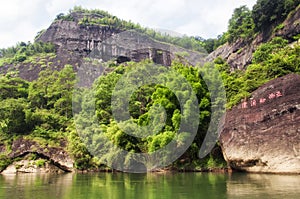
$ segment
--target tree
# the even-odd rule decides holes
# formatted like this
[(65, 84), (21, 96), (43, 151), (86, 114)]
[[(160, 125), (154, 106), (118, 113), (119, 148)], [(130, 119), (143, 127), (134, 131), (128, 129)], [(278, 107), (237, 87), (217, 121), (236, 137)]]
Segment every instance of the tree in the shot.
[(254, 23), (251, 15), (251, 11), (245, 6), (241, 6), (241, 7), (235, 9), (233, 14), (230, 20), (229, 19), (228, 34), (228, 40), (229, 42), (233, 42), (239, 38), (243, 38), (245, 39), (250, 38), (253, 36), (254, 32)]
[(72, 107), (72, 95), (73, 89), (75, 82), (75, 73), (71, 65), (67, 65), (60, 71), (52, 71), (50, 68), (40, 72), (38, 79), (32, 82), (29, 89), (29, 99), (31, 103), (32, 107), (43, 109), (43, 108), (50, 109), (55, 108), (56, 112), (67, 117), (71, 117)]
[(39, 74), (39, 78), (31, 83), (30, 87), (29, 88), (29, 94), (28, 98), (33, 108), (39, 108), (43, 109), (44, 108), (49, 108), (47, 109), (53, 108), (53, 106), (55, 99), (53, 99), (53, 93), (49, 92), (49, 91), (53, 85), (57, 78), (57, 71), (52, 71), (51, 69), (47, 69), (45, 70), (40, 72)]
[(279, 23), (286, 18), (286, 16), (300, 4), (300, 0), (258, 0), (256, 4), (254, 5), (252, 13), (252, 17), (254, 21), (255, 25), (255, 30), (258, 31), (263, 31), (268, 29), (271, 25), (275, 23)]
[(28, 127), (26, 121), (26, 114), (25, 109), (26, 111), (27, 105), (25, 99), (11, 99), (1, 100), (0, 103), (0, 133), (6, 135), (10, 135), (8, 136), (19, 134), (24, 134), (28, 132)]
[(29, 84), (28, 82), (20, 78), (10, 78), (6, 76), (2, 76), (1, 78), (0, 76), (0, 91), (1, 89), (0, 95), (0, 99), (15, 98), (27, 98), (28, 94), (28, 90)]
[(272, 39), (273, 40), (267, 43), (261, 44), (258, 48), (253, 54), (253, 63), (260, 63), (265, 61), (269, 59), (270, 59), (271, 56), (273, 52), (275, 52), (280, 49), (284, 47), (288, 44), (288, 41), (280, 37), (276, 37)]
[(57, 78), (53, 85), (49, 90), (52, 95), (56, 100), (53, 105), (57, 113), (64, 116), (68, 118), (72, 116), (72, 97), (75, 81), (76, 76), (72, 66), (70, 65), (66, 65), (58, 74)]

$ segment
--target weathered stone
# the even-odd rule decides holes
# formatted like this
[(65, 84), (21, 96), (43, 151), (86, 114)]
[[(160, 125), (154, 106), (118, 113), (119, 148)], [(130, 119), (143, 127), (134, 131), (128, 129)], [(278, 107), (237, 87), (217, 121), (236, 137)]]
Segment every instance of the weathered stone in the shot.
[(61, 147), (55, 147), (41, 146), (37, 143), (34, 141), (21, 138), (16, 140), (15, 140), (12, 145), (12, 151), (8, 156), (13, 159), (17, 157), (22, 157), (27, 155), (28, 154), (32, 153), (36, 154), (41, 158), (49, 160), (52, 164), (56, 166), (62, 170), (68, 172), (73, 171), (74, 160), (71, 158), (69, 154), (65, 151), (65, 147), (64, 143), (61, 143)]
[[(52, 23), (50, 27), (38, 38), (38, 41), (54, 43), (56, 45), (59, 59), (66, 63), (72, 64), (77, 63), (81, 63), (83, 57), (93, 56), (95, 55), (90, 55), (91, 52), (99, 54), (104, 62), (114, 58), (116, 59), (120, 56), (128, 57), (128, 60), (136, 61), (140, 61), (144, 59), (150, 59), (159, 64), (166, 65), (170, 65), (171, 54), (167, 53), (165, 49), (170, 49), (169, 45), (157, 42), (144, 35), (139, 35), (137, 38), (137, 34), (129, 35), (132, 33), (124, 33), (125, 31), (114, 27), (95, 25), (79, 25), (79, 19), (83, 17), (81, 12), (72, 13), (73, 21), (58, 20)], [(101, 18), (102, 16), (92, 14), (88, 17), (97, 18)], [(161, 55), (158, 51), (162, 51)]]
[(269, 82), (253, 92), (251, 98), (234, 107), (227, 112), (225, 124), (220, 137), (220, 141), (225, 159), (233, 169), (242, 170), (250, 172), (292, 173), (300, 173), (300, 82), (300, 76), (295, 74), (291, 74), (280, 78), (276, 79)]
[[(112, 61), (116, 60), (116, 63), (123, 63), (124, 61), (132, 61), (139, 62), (145, 59), (151, 59), (154, 63), (166, 66), (170, 66), (173, 59), (179, 54), (183, 52), (188, 52), (188, 57), (184, 57), (191, 62), (188, 63), (195, 65), (203, 62), (207, 54), (191, 51), (169, 44), (157, 41), (144, 34), (139, 33), (133, 30), (127, 31), (115, 27), (102, 25), (88, 25), (80, 24), (79, 21), (86, 15), (90, 18), (100, 18), (104, 16), (96, 14), (90, 14), (76, 12), (71, 13), (73, 20), (57, 20), (52, 23), (49, 28), (38, 37), (36, 41), (53, 43), (56, 48), (56, 58), (48, 58), (46, 67), (55, 70), (61, 70), (67, 64), (72, 65), (76, 72), (80, 70), (87, 64), (85, 58), (89, 59), (91, 58), (100, 61), (96, 64), (89, 63), (93, 69), (93, 74), (98, 77), (103, 72), (103, 62)], [(4, 73), (18, 71), (20, 77), (30, 81), (37, 79), (40, 72), (45, 68), (38, 65), (33, 65), (29, 63), (18, 63), (17, 65), (9, 64), (0, 68), (0, 73)], [(87, 79), (87, 85), (93, 83)]]
[(22, 160), (15, 162), (7, 167), (4, 171), (1, 172), (1, 174), (7, 174), (26, 173), (61, 173), (65, 172), (58, 167), (52, 164), (47, 160), (43, 160), (45, 161), (44, 165), (36, 165), (38, 164), (37, 162), (43, 159), (33, 160), (29, 160), (23, 159), (25, 160)]
[(295, 36), (300, 33), (300, 6), (298, 6), (298, 8), (295, 12), (291, 13), (288, 19), (282, 23), (283, 27), (282, 29), (278, 29), (277, 31), (273, 33), (274, 36), (278, 36), (283, 37), (288, 39), (292, 39), (294, 35)]
[(17, 173), (17, 169), (16, 169), (15, 165), (11, 164), (13, 165), (9, 165), (6, 169), (1, 172), (1, 174), (16, 174)]

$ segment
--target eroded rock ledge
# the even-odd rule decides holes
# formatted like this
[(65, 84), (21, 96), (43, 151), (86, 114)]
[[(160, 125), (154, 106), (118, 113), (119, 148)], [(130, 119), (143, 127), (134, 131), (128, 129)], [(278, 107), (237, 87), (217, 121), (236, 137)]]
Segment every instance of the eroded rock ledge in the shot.
[(300, 173), (300, 82), (300, 76), (295, 74), (291, 74), (271, 81), (261, 87), (252, 93), (252, 98), (245, 101), (228, 111), (226, 117), (226, 121), (220, 137), (220, 141), (223, 151), (224, 156), (230, 167), (234, 169), (250, 172), (285, 173)]
[[(51, 172), (55, 170), (56, 172), (60, 171), (65, 172), (71, 172), (74, 170), (73, 166), (74, 162), (67, 152), (62, 148), (66, 144), (61, 142), (62, 147), (57, 147), (42, 146), (34, 141), (22, 138), (20, 138), (12, 142), (11, 149), (12, 152), (7, 156), (12, 160), (19, 159), (24, 159), (17, 161), (18, 165), (14, 163), (2, 172), (7, 173), (5, 172), (11, 173), (18, 172), (19, 169), (21, 173), (22, 172), (27, 172), (32, 173), (41, 171), (47, 172)], [(33, 165), (31, 161), (26, 160), (29, 154), (34, 154), (39, 158), (47, 161), (44, 168), (41, 169), (37, 166)], [(20, 168), (15, 168), (19, 165), (23, 165), (26, 167)]]

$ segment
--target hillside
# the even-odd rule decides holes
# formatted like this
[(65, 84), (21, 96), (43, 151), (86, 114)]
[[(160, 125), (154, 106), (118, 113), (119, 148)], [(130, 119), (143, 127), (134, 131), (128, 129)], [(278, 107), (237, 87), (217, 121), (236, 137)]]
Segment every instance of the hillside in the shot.
[[(105, 61), (113, 61), (118, 59), (118, 57), (126, 57), (133, 61), (139, 61), (148, 58), (160, 64), (166, 65), (170, 65), (171, 60), (176, 56), (173, 53), (187, 50), (205, 53), (203, 44), (192, 37), (174, 37), (151, 30), (152, 29), (143, 28), (138, 24), (122, 20), (103, 11), (99, 10), (87, 10), (80, 7), (76, 7), (66, 15), (60, 13), (47, 30), (41, 30), (35, 38), (35, 44), (26, 43), (22, 42), (14, 47), (2, 50), (3, 57), (0, 61), (0, 72), (7, 73), (18, 71), (20, 77), (27, 80), (31, 81), (37, 78), (40, 71), (44, 68), (50, 68), (56, 70), (60, 70), (67, 64), (73, 65), (75, 70), (89, 58), (92, 51), (98, 51), (102, 53), (101, 57)], [(122, 33), (126, 34), (128, 30), (134, 31), (141, 41), (137, 41), (138, 39), (131, 35), (131, 41), (122, 41), (117, 45), (106, 43), (112, 40), (113, 36)], [(41, 44), (41, 45), (50, 44), (55, 46), (51, 46), (45, 51), (39, 49), (35, 49), (34, 45)], [(168, 50), (161, 55), (157, 52), (163, 49)], [(26, 47), (29, 52), (24, 52)]]
[[(48, 29), (42, 31), (37, 35), (34, 43), (19, 43), (13, 47), (0, 50), (0, 90), (0, 170), (5, 173), (26, 172), (67, 172), (77, 170), (104, 170), (115, 169), (123, 171), (145, 172), (163, 168), (185, 171), (203, 171), (232, 168), (239, 169), (253, 159), (260, 165), (259, 158), (251, 157), (247, 160), (231, 159), (230, 149), (234, 148), (227, 139), (228, 135), (234, 136), (231, 126), (233, 122), (243, 134), (254, 131), (243, 131), (244, 126), (249, 128), (258, 121), (262, 123), (254, 128), (256, 132), (268, 132), (264, 129), (286, 118), (284, 124), (280, 123), (280, 129), (291, 128), (286, 140), (290, 140), (290, 136), (298, 137), (294, 130), (299, 128), (299, 114), (297, 88), (300, 71), (300, 36), (300, 12), (299, 1), (281, 1), (277, 10), (266, 6), (270, 1), (258, 0), (252, 11), (244, 6), (236, 9), (229, 23), (227, 32), (217, 39), (201, 39), (197, 37), (172, 37), (117, 18), (102, 10), (87, 10), (76, 6), (67, 14), (59, 14)], [(215, 117), (213, 111), (218, 105), (223, 107), (226, 102), (228, 118), (221, 130), (225, 139), (215, 144), (214, 140), (209, 140), (215, 147), (203, 158), (198, 158), (202, 144), (206, 139), (206, 133), (211, 127), (211, 119)], [(269, 103), (266, 108), (250, 111), (244, 110), (254, 121), (240, 126), (245, 119), (240, 113), (242, 104), (252, 99), (258, 93), (268, 94), (269, 87), (275, 91), (287, 90), (288, 99)], [(217, 78), (222, 78), (226, 95), (218, 96), (213, 99), (214, 91), (221, 92), (223, 87), (218, 84)], [(289, 93), (287, 88), (275, 82), (285, 80), (294, 90)], [(284, 106), (282, 114), (275, 115), (276, 106)], [(285, 76), (295, 73), (294, 81), (287, 81)], [(271, 116), (268, 120), (255, 120), (257, 114), (263, 117)], [(260, 12), (267, 13), (265, 18), (256, 18)], [(151, 81), (146, 80), (150, 73), (155, 78)], [(286, 104), (297, 108), (290, 112)], [(282, 131), (276, 131), (278, 138)], [(219, 69), (217, 74), (212, 67)], [(256, 114), (263, 109), (264, 113)], [(222, 110), (216, 115), (222, 115)], [(202, 73), (209, 76), (202, 77)], [(128, 98), (128, 102), (121, 101)], [(136, 136), (135, 131), (141, 134)]]
[(270, 25), (269, 29), (261, 31), (255, 34), (252, 39), (248, 37), (244, 38), (240, 37), (233, 42), (229, 42), (219, 47), (209, 55), (206, 59), (206, 61), (212, 61), (218, 57), (220, 57), (223, 59), (231, 66), (232, 70), (238, 69), (243, 71), (248, 65), (252, 63), (253, 54), (258, 47), (262, 44), (270, 41), (276, 37), (280, 37), (286, 39), (290, 43), (296, 42), (299, 38), (300, 30), (300, 5), (296, 9), (290, 12), (286, 19), (282, 20)]

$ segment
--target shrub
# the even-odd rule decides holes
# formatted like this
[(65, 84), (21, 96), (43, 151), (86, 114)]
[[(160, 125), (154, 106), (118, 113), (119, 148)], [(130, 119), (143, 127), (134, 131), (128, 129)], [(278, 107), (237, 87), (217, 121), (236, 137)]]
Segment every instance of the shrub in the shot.
[(0, 172), (2, 172), (5, 168), (6, 170), (7, 166), (9, 166), (12, 162), (12, 160), (5, 155), (0, 155)]
[(45, 166), (46, 160), (44, 159), (40, 159), (35, 161), (35, 165), (38, 167), (42, 167)]

